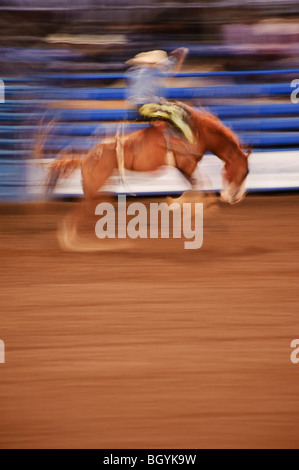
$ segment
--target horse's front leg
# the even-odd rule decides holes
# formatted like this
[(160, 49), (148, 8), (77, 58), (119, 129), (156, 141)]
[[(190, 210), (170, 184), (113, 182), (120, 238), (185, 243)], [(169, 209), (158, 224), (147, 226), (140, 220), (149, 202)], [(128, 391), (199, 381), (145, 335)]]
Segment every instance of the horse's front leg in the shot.
[(195, 169), (190, 178), (190, 182), (192, 187), (192, 190), (197, 191), (202, 191), (210, 188), (211, 190), (211, 181), (209, 177), (199, 168), (198, 164), (197, 164)]
[(192, 190), (196, 184), (197, 186), (199, 181), (198, 182), (197, 167), (197, 162), (195, 157), (181, 154), (175, 154), (175, 158), (176, 166), (188, 181), (191, 184)]
[[(214, 193), (207, 192), (203, 192), (207, 187), (211, 188), (211, 181), (207, 176), (203, 174), (198, 165), (198, 163), (202, 157), (198, 157), (187, 155), (176, 155), (176, 166), (181, 172), (190, 184), (191, 186), (191, 191), (186, 191), (177, 199), (175, 201), (181, 204), (185, 202), (204, 202), (207, 208), (208, 207), (215, 204), (215, 197)], [(174, 202), (174, 200), (170, 199), (171, 202)]]
[(210, 179), (200, 168), (197, 161), (196, 167), (190, 178), (191, 188), (192, 186), (191, 195), (192, 193), (191, 199), (198, 200), (196, 199), (201, 199), (204, 204), (205, 210), (209, 209), (209, 212), (211, 212), (210, 209), (218, 207), (218, 200), (216, 195), (213, 189), (212, 183)]
[(202, 156), (179, 155), (176, 155), (176, 159), (177, 167), (189, 182), (191, 186), (191, 191), (202, 191), (208, 188), (211, 188), (211, 181), (207, 175), (203, 173), (198, 164), (202, 157)]

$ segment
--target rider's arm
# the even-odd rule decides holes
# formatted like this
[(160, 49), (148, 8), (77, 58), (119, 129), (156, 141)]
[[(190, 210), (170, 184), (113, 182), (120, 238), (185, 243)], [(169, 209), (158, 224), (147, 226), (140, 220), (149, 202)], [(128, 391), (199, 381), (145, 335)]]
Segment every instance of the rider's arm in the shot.
[(174, 71), (175, 73), (178, 72), (182, 65), (189, 51), (189, 49), (187, 48), (183, 48), (183, 47), (175, 50), (170, 53), (169, 58), (174, 58), (176, 61), (176, 63)]
[(165, 73), (177, 73), (181, 66), (186, 56), (189, 51), (189, 49), (185, 48), (180, 48), (171, 52), (169, 56), (165, 59), (157, 64), (158, 68)]

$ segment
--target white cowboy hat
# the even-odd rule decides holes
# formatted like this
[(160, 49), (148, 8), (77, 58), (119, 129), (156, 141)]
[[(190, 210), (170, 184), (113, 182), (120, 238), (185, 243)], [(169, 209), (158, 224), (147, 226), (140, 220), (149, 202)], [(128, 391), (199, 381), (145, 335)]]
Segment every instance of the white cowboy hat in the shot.
[(162, 50), (153, 50), (155, 51), (143, 52), (142, 52), (136, 55), (131, 59), (125, 62), (127, 63), (125, 64), (134, 65), (156, 64), (164, 60), (168, 57), (166, 52)]

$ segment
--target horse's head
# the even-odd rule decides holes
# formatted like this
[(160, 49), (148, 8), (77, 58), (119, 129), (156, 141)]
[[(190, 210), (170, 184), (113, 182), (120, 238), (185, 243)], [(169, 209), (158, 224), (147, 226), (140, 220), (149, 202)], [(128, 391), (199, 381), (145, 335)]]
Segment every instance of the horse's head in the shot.
[(231, 204), (235, 204), (239, 202), (244, 198), (246, 194), (246, 190), (245, 186), (246, 182), (246, 178), (248, 174), (248, 158), (250, 154), (250, 150), (245, 154), (240, 147), (238, 153), (237, 158), (233, 158), (226, 161), (223, 172), (223, 189), (221, 192), (221, 198), (222, 200)]
[(239, 142), (238, 138), (233, 131), (224, 125), (217, 117), (210, 113), (205, 111), (198, 112), (189, 107), (184, 107), (188, 113), (190, 121), (194, 134), (198, 136), (198, 146), (203, 145), (205, 150), (211, 151), (213, 153), (225, 162), (223, 173), (223, 179), (224, 187), (221, 193), (221, 199), (226, 202), (233, 204), (240, 202), (245, 196), (246, 192), (245, 185), (248, 172), (248, 158), (251, 152), (249, 148), (245, 154), (243, 147)]

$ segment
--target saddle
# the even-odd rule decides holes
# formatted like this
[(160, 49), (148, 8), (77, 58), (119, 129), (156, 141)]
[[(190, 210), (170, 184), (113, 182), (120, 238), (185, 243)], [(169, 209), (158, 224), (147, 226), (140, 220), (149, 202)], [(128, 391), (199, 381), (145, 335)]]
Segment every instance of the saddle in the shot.
[(164, 120), (168, 122), (181, 132), (188, 143), (192, 144), (194, 139), (193, 133), (188, 122), (188, 116), (187, 112), (182, 105), (175, 103), (166, 102), (161, 104), (159, 103), (148, 103), (144, 105), (138, 110), (142, 117), (150, 121), (153, 120)]

